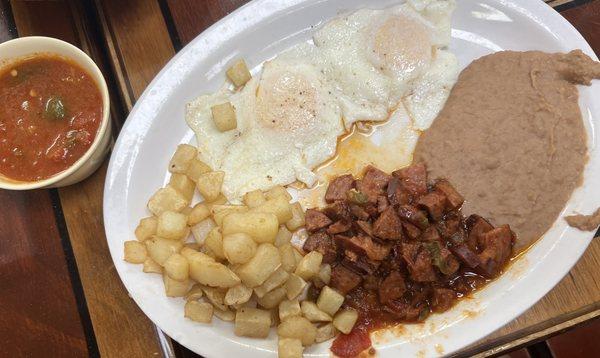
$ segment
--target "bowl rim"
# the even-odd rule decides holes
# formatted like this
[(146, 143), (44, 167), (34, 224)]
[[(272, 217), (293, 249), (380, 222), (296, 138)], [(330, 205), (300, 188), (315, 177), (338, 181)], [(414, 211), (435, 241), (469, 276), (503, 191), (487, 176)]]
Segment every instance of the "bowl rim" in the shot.
[[(9, 63), (13, 60), (17, 60), (32, 55), (44, 53), (55, 54), (73, 61), (81, 65), (84, 61), (88, 66), (82, 66), (84, 70), (90, 74), (94, 80), (102, 96), (102, 108), (103, 112), (101, 122), (93, 142), (84, 154), (66, 169), (48, 178), (37, 181), (19, 181), (4, 177), (0, 173), (0, 188), (11, 190), (25, 190), (42, 188), (50, 186), (59, 182), (70, 176), (76, 172), (90, 159), (92, 155), (98, 148), (107, 130), (110, 119), (110, 99), (108, 89), (105, 78), (97, 65), (91, 58), (91, 57), (79, 48), (65, 41), (51, 37), (39, 36), (27, 36), (9, 40), (0, 44), (0, 51), (9, 51), (10, 48), (18, 44), (30, 46), (32, 51), (28, 54), (6, 59)], [(48, 47), (61, 47), (67, 52), (71, 52), (72, 56), (58, 53), (51, 48), (46, 48), (46, 45), (53, 45)], [(7, 64), (1, 63), (0, 68), (4, 67)]]

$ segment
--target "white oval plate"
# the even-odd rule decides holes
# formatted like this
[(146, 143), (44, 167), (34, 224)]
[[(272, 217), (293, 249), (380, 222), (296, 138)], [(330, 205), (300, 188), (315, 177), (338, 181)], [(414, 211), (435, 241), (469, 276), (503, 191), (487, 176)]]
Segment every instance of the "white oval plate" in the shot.
[[(259, 357), (276, 355), (276, 335), (273, 330), (267, 340), (235, 337), (232, 324), (215, 319), (212, 325), (199, 324), (183, 318), (183, 299), (165, 297), (161, 278), (157, 275), (143, 274), (140, 265), (132, 265), (123, 261), (123, 241), (135, 239), (133, 233), (139, 219), (148, 215), (145, 205), (151, 194), (168, 180), (167, 164), (178, 143), (196, 143), (193, 134), (184, 121), (184, 105), (198, 95), (218, 89), (224, 80), (224, 70), (232, 59), (242, 57), (252, 66), (256, 66), (294, 44), (309, 39), (314, 27), (337, 14), (364, 7), (380, 8), (400, 3), (396, 0), (367, 1), (363, 0), (255, 0), (235, 11), (201, 34), (175, 56), (155, 78), (137, 102), (122, 130), (113, 151), (105, 183), (104, 216), (107, 239), (116, 268), (130, 295), (149, 318), (171, 337), (193, 351), (206, 357), (227, 356)], [(475, 295), (474, 299), (464, 300), (448, 312), (433, 316), (422, 325), (407, 325), (401, 330), (402, 334), (378, 334), (373, 339), (380, 357), (415, 356), (437, 356), (454, 352), (482, 338), (515, 318), (546, 294), (574, 266), (594, 235), (567, 227), (563, 219), (559, 219), (545, 235), (500, 278)], [(579, 48), (596, 60), (593, 51), (581, 36), (566, 20), (540, 0), (459, 0), (453, 21), (451, 50), (458, 56), (462, 67), (480, 56), (503, 49), (523, 50), (566, 51)], [(584, 185), (575, 192), (563, 213), (577, 211), (588, 213), (596, 207), (600, 189), (592, 184), (600, 182), (600, 151), (595, 140), (600, 133), (600, 107), (591, 100), (600, 98), (600, 84), (580, 88), (580, 103), (588, 135), (590, 160), (586, 168)], [(330, 341), (306, 349), (307, 355), (329, 355)]]

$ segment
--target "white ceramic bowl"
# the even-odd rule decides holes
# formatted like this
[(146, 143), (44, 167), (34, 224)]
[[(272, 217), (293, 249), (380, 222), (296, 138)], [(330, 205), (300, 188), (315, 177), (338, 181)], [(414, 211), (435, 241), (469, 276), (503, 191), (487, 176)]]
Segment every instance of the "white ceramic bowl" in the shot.
[(88, 177), (99, 167), (110, 148), (111, 140), (110, 101), (107, 86), (101, 71), (90, 57), (78, 48), (66, 42), (54, 38), (33, 36), (15, 39), (0, 44), (0, 67), (3, 67), (21, 58), (44, 53), (56, 54), (74, 61), (90, 74), (98, 87), (102, 97), (103, 106), (102, 110), (103, 116), (97, 133), (93, 143), (83, 156), (67, 169), (47, 179), (31, 182), (16, 181), (0, 176), (0, 188), (14, 190), (24, 190), (42, 188), (60, 187), (76, 183)]

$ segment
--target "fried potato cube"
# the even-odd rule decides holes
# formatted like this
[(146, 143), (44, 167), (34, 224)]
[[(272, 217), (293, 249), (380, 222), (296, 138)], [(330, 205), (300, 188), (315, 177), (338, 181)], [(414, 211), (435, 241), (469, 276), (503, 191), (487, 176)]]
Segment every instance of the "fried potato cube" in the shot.
[(237, 128), (237, 122), (235, 109), (230, 102), (225, 102), (211, 107), (212, 117), (214, 123), (217, 129), (221, 132), (225, 132)]
[(227, 309), (228, 310), (221, 310), (215, 307), (213, 312), (216, 317), (223, 321), (229, 322), (233, 322), (235, 319), (235, 312), (231, 310)]
[(208, 202), (213, 201), (218, 198), (220, 193), (225, 173), (221, 171), (212, 171), (200, 175), (197, 180), (196, 184), (199, 191), (203, 198)]
[(286, 271), (292, 273), (296, 268), (297, 264), (294, 252), (297, 252), (289, 242), (279, 247), (280, 256), (281, 258), (282, 268)]
[(330, 284), (331, 274), (331, 266), (328, 264), (322, 264), (321, 267), (317, 276), (320, 281), (326, 285)]
[(174, 240), (166, 239), (156, 236), (152, 237), (144, 242), (146, 246), (147, 252), (151, 259), (162, 266), (166, 261), (172, 254), (177, 253), (182, 249), (183, 243), (178, 240)]
[(219, 227), (214, 227), (207, 235), (204, 243), (206, 247), (210, 249), (212, 253), (214, 253), (215, 257), (220, 260), (224, 260), (225, 256), (223, 248), (223, 238)]
[(358, 314), (355, 310), (351, 309), (345, 309), (338, 312), (333, 319), (333, 323), (334, 327), (345, 334), (349, 334), (358, 318)]
[(170, 211), (166, 211), (161, 213), (158, 219), (156, 235), (163, 238), (176, 240), (184, 238), (188, 233), (187, 221), (187, 217), (183, 214), (176, 212)]
[(242, 284), (240, 284), (235, 286), (228, 289), (225, 296), (224, 301), (225, 305), (239, 305), (245, 303), (249, 301), (252, 295), (252, 289), (248, 288)]
[(177, 148), (169, 163), (169, 171), (172, 173), (185, 173), (192, 161), (192, 160), (196, 158), (198, 153), (197, 148), (191, 145), (185, 144), (180, 144)]
[(298, 300), (284, 300), (280, 302), (278, 311), (280, 320), (283, 321), (287, 318), (293, 316), (300, 316), (302, 313), (300, 305)]
[(286, 296), (286, 291), (283, 287), (279, 287), (265, 294), (264, 296), (257, 299), (258, 304), (265, 308), (270, 309), (278, 306), (280, 302), (284, 300)]
[(147, 256), (147, 252), (146, 248), (142, 242), (132, 240), (124, 242), (124, 260), (130, 263), (137, 264), (141, 264), (146, 260)]
[(302, 278), (294, 274), (291, 274), (285, 284), (286, 294), (288, 299), (293, 299), (299, 296), (303, 291), (307, 284)]
[(239, 277), (223, 264), (217, 262), (209, 256), (199, 252), (186, 252), (188, 261), (189, 263), (190, 277), (199, 283), (209, 286), (227, 288), (236, 286), (241, 282)]
[(304, 317), (298, 316), (292, 316), (281, 322), (277, 329), (277, 334), (281, 337), (286, 338), (290, 338), (301, 339), (303, 346), (308, 346), (314, 343), (316, 337), (316, 333), (317, 329), (309, 320)]
[(248, 234), (242, 233), (225, 235), (223, 239), (223, 252), (228, 261), (234, 264), (243, 264), (247, 262), (256, 254), (257, 248), (257, 244)]
[(262, 297), (266, 294), (274, 289), (283, 285), (288, 279), (289, 275), (283, 268), (279, 267), (274, 273), (270, 275), (265, 282), (259, 286), (253, 289), (257, 297)]
[(189, 275), (189, 264), (186, 258), (180, 254), (175, 253), (166, 260), (164, 264), (165, 273), (171, 278), (178, 281), (184, 281), (188, 279)]
[(143, 264), (143, 272), (148, 273), (162, 273), (163, 270), (161, 265), (160, 265), (149, 257), (147, 257)]
[(279, 338), (278, 343), (278, 358), (302, 358), (303, 354), (303, 349), (302, 343), (300, 339), (290, 338)]
[(204, 245), (205, 241), (209, 233), (217, 226), (211, 218), (207, 218), (192, 227), (191, 230), (195, 240), (199, 245)]
[(279, 229), (275, 239), (274, 245), (279, 248), (280, 247), (286, 244), (289, 244), (291, 240), (292, 236), (292, 233), (286, 228), (287, 227), (282, 225)]
[(243, 199), (244, 204), (250, 208), (253, 208), (259, 206), (265, 202), (266, 201), (265, 196), (262, 191), (257, 189), (258, 190), (251, 191), (244, 194)]
[(316, 343), (320, 343), (328, 340), (334, 338), (337, 333), (337, 329), (334, 327), (332, 323), (329, 323), (317, 328), (317, 332), (315, 340)]
[(148, 217), (141, 219), (138, 225), (135, 230), (135, 235), (138, 240), (142, 242), (148, 239), (157, 233), (156, 232), (158, 221), (157, 217)]
[(282, 196), (288, 201), (292, 200), (292, 196), (289, 193), (286, 188), (281, 185), (276, 185), (264, 193), (266, 198), (268, 199), (272, 199), (277, 197)]
[(213, 205), (210, 210), (214, 221), (221, 227), (224, 217), (234, 212), (243, 213), (248, 211), (248, 207), (240, 205)]
[(251, 79), (251, 75), (244, 60), (239, 58), (226, 72), (226, 74), (229, 79), (236, 87), (240, 87), (247, 83)]
[(182, 194), (187, 201), (190, 203), (194, 195), (195, 187), (195, 182), (190, 179), (184, 174), (176, 173), (172, 173), (168, 186), (172, 187)]
[(312, 322), (329, 322), (333, 319), (328, 314), (320, 310), (317, 305), (313, 302), (309, 301), (303, 301), (301, 304), (302, 315)]
[(273, 213), (251, 212), (245, 213), (232, 213), (226, 216), (223, 220), (223, 234), (225, 235), (237, 233), (244, 233), (249, 235), (258, 243), (273, 243), (278, 231), (278, 223), (277, 218)]
[(296, 202), (290, 205), (292, 214), (292, 218), (286, 222), (286, 226), (290, 231), (294, 231), (301, 227), (305, 226), (305, 217), (304, 212), (299, 202)]
[(194, 300), (198, 300), (204, 296), (203, 289), (202, 285), (198, 284), (196, 284), (192, 286), (192, 287), (186, 294), (184, 297), (187, 301)]
[(264, 283), (269, 276), (279, 268), (281, 264), (279, 252), (272, 244), (264, 243), (259, 245), (254, 256), (251, 260), (239, 266), (236, 271), (239, 276), (246, 286), (252, 288), (256, 287)]
[(328, 286), (324, 286), (317, 300), (317, 305), (320, 310), (326, 313), (331, 316), (334, 316), (344, 302), (344, 296)]
[(191, 301), (187, 301), (184, 307), (184, 313), (185, 317), (190, 319), (196, 322), (205, 323), (211, 323), (214, 310), (213, 306), (209, 303), (205, 302)]
[(188, 226), (193, 226), (197, 224), (207, 218), (211, 215), (210, 209), (206, 203), (198, 203), (193, 207), (188, 215), (187, 222)]
[(221, 193), (217, 196), (217, 198), (211, 201), (205, 201), (205, 204), (208, 206), (209, 210), (214, 206), (217, 205), (222, 205), (227, 204), (228, 201), (226, 197)]
[(301, 277), (305, 280), (307, 280), (318, 274), (322, 260), (323, 256), (320, 252), (316, 251), (312, 251), (303, 257), (298, 264), (295, 271), (295, 274)]
[(279, 196), (274, 198), (266, 200), (263, 204), (252, 209), (253, 212), (257, 212), (272, 213), (276, 215), (279, 224), (283, 225), (293, 217), (290, 203), (288, 201), (285, 197)]
[(163, 273), (163, 280), (165, 291), (166, 296), (171, 297), (183, 297), (188, 291), (190, 287), (190, 281), (188, 280), (181, 281), (175, 280), (171, 278), (165, 273)]
[(197, 182), (197, 180), (202, 174), (213, 171), (212, 170), (212, 168), (197, 158), (194, 158), (190, 163), (185, 173), (188, 177), (188, 178), (194, 182)]
[(266, 338), (269, 334), (271, 323), (271, 315), (270, 311), (247, 307), (242, 307), (236, 312), (234, 332), (237, 336), (242, 336), (258, 338)]
[[(195, 243), (193, 244), (185, 244), (181, 249), (179, 253), (183, 256), (189, 261), (195, 258), (197, 258), (207, 256), (199, 251), (200, 249), (199, 245)], [(192, 245), (198, 246), (199, 247), (193, 247)]]
[(202, 288), (204, 292), (206, 299), (217, 308), (221, 310), (226, 310), (229, 308), (224, 304), (224, 300), (227, 290), (228, 289), (210, 287), (204, 286)]
[(150, 199), (147, 205), (149, 210), (156, 216), (158, 216), (165, 211), (170, 211), (179, 212), (189, 205), (189, 201), (180, 193), (175, 189), (169, 186), (167, 186), (158, 190)]

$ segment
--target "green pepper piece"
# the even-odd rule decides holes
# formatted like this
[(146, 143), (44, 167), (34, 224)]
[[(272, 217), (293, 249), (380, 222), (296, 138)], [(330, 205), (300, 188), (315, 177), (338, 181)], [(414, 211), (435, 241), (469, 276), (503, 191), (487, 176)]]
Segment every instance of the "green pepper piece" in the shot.
[(354, 189), (351, 189), (346, 193), (348, 200), (352, 203), (359, 205), (363, 205), (367, 203), (368, 203), (368, 197), (363, 193)]
[(57, 96), (51, 96), (47, 101), (45, 107), (45, 117), (55, 120), (64, 119), (66, 115), (66, 112), (64, 104), (61, 98)]
[(442, 273), (446, 275), (451, 273), (448, 265), (441, 255), (441, 247), (439, 242), (435, 241), (422, 244), (429, 252), (432, 257), (432, 261), (433, 265), (437, 266)]

